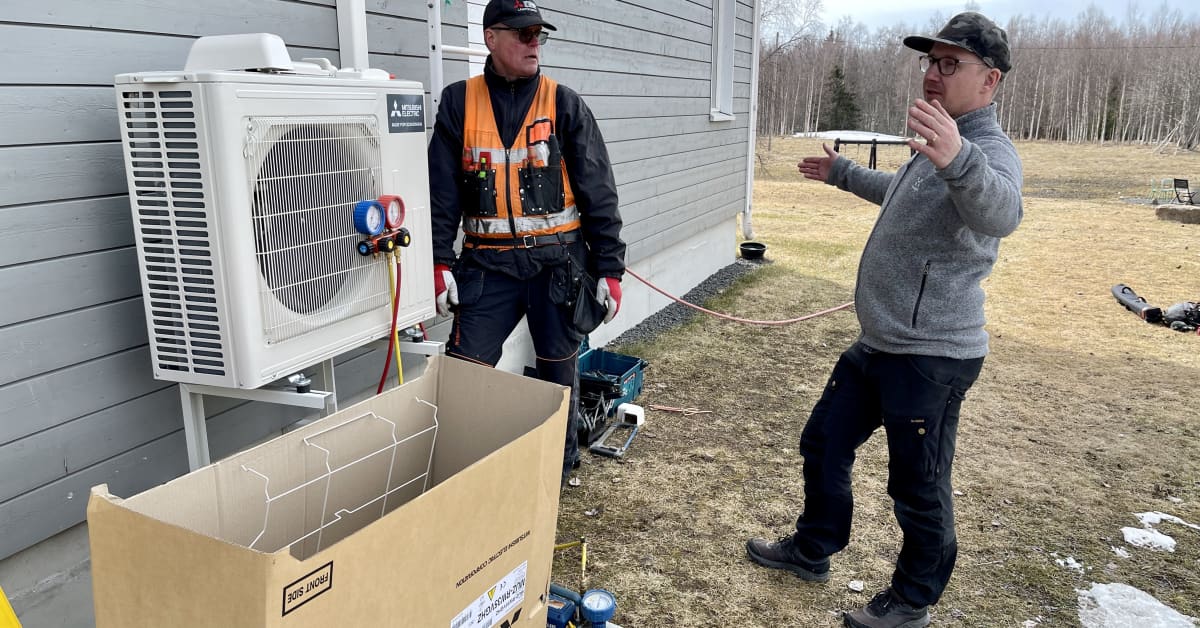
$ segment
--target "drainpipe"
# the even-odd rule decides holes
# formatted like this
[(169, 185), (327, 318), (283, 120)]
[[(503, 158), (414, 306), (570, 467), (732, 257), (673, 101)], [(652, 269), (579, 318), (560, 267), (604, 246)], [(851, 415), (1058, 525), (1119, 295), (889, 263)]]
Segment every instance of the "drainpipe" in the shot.
[(442, 0), (427, 0), (427, 22), (429, 30), (430, 93), (432, 105), (432, 109), (436, 112), (439, 106), (440, 98), (444, 85), (443, 61), (444, 55), (475, 56), (481, 56), (485, 57), (490, 53), (485, 49), (475, 49), (466, 47), (448, 46), (442, 44)]
[(427, 23), (429, 30), (430, 95), (433, 111), (438, 111), (441, 93), (444, 85), (443, 66), (442, 25), (441, 10), (442, 4), (441, 0), (427, 0)]
[(756, 0), (754, 11), (754, 31), (751, 74), (751, 85), (748, 136), (748, 147), (745, 190), (746, 201), (741, 220), (743, 237), (747, 240), (754, 239), (751, 216), (753, 197), (753, 190), (754, 172), (756, 157), (756, 135), (760, 52), (759, 37), (762, 3), (766, 0)]
[(365, 70), (369, 68), (365, 0), (336, 0), (336, 5), (338, 25), (339, 47), (341, 66), (348, 69)]

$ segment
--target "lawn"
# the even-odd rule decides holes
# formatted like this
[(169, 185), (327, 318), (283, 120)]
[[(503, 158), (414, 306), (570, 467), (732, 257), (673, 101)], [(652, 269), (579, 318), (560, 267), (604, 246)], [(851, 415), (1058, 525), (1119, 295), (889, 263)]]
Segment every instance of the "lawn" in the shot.
[[(963, 407), (954, 477), (960, 553), (953, 580), (932, 616), (939, 626), (1079, 626), (1078, 592), (1098, 583), (1126, 583), (1186, 615), (1200, 617), (1200, 531), (1170, 522), (1155, 527), (1178, 541), (1174, 553), (1133, 547), (1124, 541), (1122, 527), (1141, 528), (1135, 514), (1157, 510), (1200, 525), (1200, 427), (1194, 390), (1200, 379), (1200, 337), (1144, 323), (1117, 304), (1109, 289), (1126, 282), (1157, 306), (1200, 299), (1200, 225), (1158, 220), (1152, 206), (1128, 199), (1149, 196), (1150, 180), (1178, 176), (1200, 181), (1200, 153), (1155, 152), (1153, 147), (1036, 143), (1018, 143), (1025, 170), (1024, 222), (1002, 245), (995, 271), (985, 284), (991, 352)], [(579, 486), (564, 491), (559, 514), (559, 541), (588, 538), (587, 585), (615, 592), (621, 626), (840, 626), (840, 612), (861, 606), (889, 581), (900, 537), (886, 492), (886, 449), (881, 432), (861, 448), (854, 478), (856, 514), (850, 547), (833, 558), (831, 582), (819, 586), (753, 564), (744, 556), (747, 537), (788, 534), (803, 503), (799, 433), (838, 355), (858, 334), (852, 310), (785, 327), (754, 327), (703, 317), (663, 334), (651, 343), (607, 348), (641, 356), (651, 363), (640, 404), (707, 410), (696, 414), (648, 410), (644, 429), (623, 461), (585, 455)], [(754, 238), (768, 244), (767, 260), (706, 306), (743, 317), (784, 320), (851, 301), (858, 258), (878, 208), (829, 186), (804, 180), (794, 170), (800, 157), (820, 150), (816, 140), (776, 138), (759, 146), (753, 221)], [(577, 548), (556, 556), (555, 581), (580, 586)], [(908, 152), (895, 146), (880, 152), (881, 167), (895, 166)], [(866, 164), (866, 151), (848, 147), (844, 154)]]

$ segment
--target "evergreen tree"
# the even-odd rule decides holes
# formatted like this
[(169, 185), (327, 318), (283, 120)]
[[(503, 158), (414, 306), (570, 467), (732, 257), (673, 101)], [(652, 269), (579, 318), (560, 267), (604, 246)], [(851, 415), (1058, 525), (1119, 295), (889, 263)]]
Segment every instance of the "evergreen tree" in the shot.
[(858, 130), (862, 121), (856, 95), (848, 89), (841, 65), (835, 65), (827, 78), (828, 96), (828, 114), (822, 116), (820, 130)]

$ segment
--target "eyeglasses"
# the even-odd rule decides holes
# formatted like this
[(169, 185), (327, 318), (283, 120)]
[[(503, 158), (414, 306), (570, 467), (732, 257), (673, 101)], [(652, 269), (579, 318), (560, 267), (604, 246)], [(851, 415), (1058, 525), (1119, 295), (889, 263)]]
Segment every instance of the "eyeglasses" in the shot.
[(950, 57), (937, 57), (927, 54), (919, 57), (919, 65), (922, 72), (927, 72), (930, 67), (934, 65), (938, 67), (939, 73), (944, 76), (949, 76), (954, 75), (960, 64), (987, 65), (986, 63), (971, 61), (965, 61)]
[(519, 41), (523, 44), (529, 44), (536, 40), (539, 45), (544, 45), (547, 41), (549, 37), (549, 33), (539, 28), (529, 27), (519, 29), (515, 28), (500, 26), (492, 26), (492, 30), (516, 32)]

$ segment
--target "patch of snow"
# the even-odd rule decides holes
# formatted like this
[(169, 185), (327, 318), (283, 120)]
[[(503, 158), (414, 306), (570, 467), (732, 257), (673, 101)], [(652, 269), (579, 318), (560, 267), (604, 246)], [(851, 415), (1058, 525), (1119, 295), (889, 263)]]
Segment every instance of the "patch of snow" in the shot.
[(1083, 564), (1078, 563), (1073, 557), (1069, 556), (1064, 559), (1056, 559), (1055, 561), (1058, 566), (1070, 569), (1082, 574), (1084, 570)]
[(1083, 628), (1128, 628), (1132, 626), (1143, 626), (1157, 628), (1196, 628), (1195, 618), (1186, 616), (1163, 604), (1152, 596), (1126, 584), (1114, 583), (1112, 584), (1093, 584), (1090, 590), (1077, 590), (1079, 609), (1079, 618)]
[(850, 141), (869, 141), (873, 139), (894, 141), (911, 139), (905, 137), (865, 131), (849, 130), (836, 130), (829, 131), (806, 133), (795, 133), (792, 137), (803, 138), (807, 137), (810, 138), (827, 139), (831, 140), (838, 139)]
[(1175, 516), (1155, 511), (1153, 512), (1138, 513), (1134, 515), (1141, 521), (1143, 526), (1148, 528), (1159, 524), (1165, 521), (1178, 524), (1200, 531), (1200, 525), (1193, 524), (1185, 521)]
[(1183, 499), (1175, 496), (1168, 496), (1166, 499), (1171, 502), (1175, 504), (1181, 504), (1183, 503)]
[(1131, 557), (1129, 551), (1123, 548), (1119, 548), (1114, 546), (1110, 546), (1110, 547), (1114, 554), (1121, 558), (1126, 559)]
[(1125, 541), (1131, 545), (1148, 549), (1173, 552), (1176, 544), (1175, 539), (1151, 529), (1142, 529), (1130, 527), (1123, 527), (1122, 531)]
[(1024, 621), (1022, 624), (1022, 628), (1035, 628), (1040, 625), (1043, 620), (1042, 616), (1038, 616), (1033, 619)]

